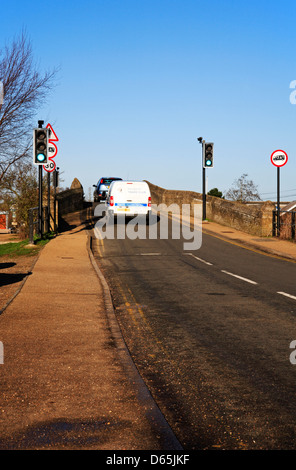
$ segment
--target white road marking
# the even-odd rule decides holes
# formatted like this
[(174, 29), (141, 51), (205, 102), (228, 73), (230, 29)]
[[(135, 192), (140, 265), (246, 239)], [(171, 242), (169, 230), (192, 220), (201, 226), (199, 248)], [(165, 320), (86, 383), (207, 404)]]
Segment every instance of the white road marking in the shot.
[(296, 296), (294, 296), (290, 294), (283, 292), (277, 292), (277, 293), (285, 296), (290, 298), (294, 300), (296, 300)]
[(257, 285), (257, 282), (251, 280), (240, 276), (223, 270), (220, 271), (222, 272), (229, 275), (244, 281), (249, 283), (252, 284)]
[(213, 264), (202, 259), (198, 257), (197, 257), (191, 253), (184, 253), (185, 255), (189, 255), (193, 257), (197, 260), (205, 264), (212, 266)]

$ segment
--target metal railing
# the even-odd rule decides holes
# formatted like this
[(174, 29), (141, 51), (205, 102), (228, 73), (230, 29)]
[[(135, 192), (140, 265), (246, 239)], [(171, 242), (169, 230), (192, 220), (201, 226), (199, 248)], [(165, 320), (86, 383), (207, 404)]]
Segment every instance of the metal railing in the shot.
[(286, 239), (290, 239), (295, 240), (296, 228), (296, 211), (286, 211), (280, 210), (278, 213), (278, 210), (273, 210), (273, 227), (272, 232), (273, 236), (277, 236)]
[(29, 243), (34, 245), (34, 235), (38, 235), (42, 239), (43, 234), (49, 232), (51, 229), (50, 219), (52, 219), (54, 226), (54, 231), (56, 228), (55, 221), (49, 212), (47, 206), (43, 206), (42, 213), (39, 220), (39, 210), (38, 206), (29, 209)]

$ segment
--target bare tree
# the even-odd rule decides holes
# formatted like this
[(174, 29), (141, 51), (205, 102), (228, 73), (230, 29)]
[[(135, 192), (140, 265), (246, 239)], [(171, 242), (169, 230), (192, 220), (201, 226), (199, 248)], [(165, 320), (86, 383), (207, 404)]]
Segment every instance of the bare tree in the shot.
[(225, 199), (233, 200), (241, 202), (256, 201), (261, 201), (261, 199), (258, 192), (257, 187), (252, 180), (247, 180), (248, 174), (243, 174), (241, 177), (235, 180), (233, 186), (229, 189), (225, 195)]
[(3, 84), (4, 92), (4, 102), (0, 110), (0, 182), (6, 173), (16, 162), (27, 157), (32, 144), (32, 135), (33, 121), (37, 108), (46, 97), (48, 93), (54, 87), (54, 79), (58, 70), (48, 71), (42, 74), (37, 70), (33, 60), (33, 56), (31, 44), (24, 32), (9, 45), (5, 47), (0, 53), (0, 80)]

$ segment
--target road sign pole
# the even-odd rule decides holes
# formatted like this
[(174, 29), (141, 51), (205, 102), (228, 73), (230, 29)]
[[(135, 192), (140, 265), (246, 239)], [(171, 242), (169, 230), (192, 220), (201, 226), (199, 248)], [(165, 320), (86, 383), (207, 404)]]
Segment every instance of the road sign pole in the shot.
[(55, 233), (57, 229), (56, 218), (56, 190), (57, 174), (56, 176), (57, 169), (56, 169), (53, 174), (53, 178), (54, 196), (54, 216), (53, 214), (54, 220), (54, 231)]
[[(39, 196), (38, 215), (38, 227), (39, 235), (42, 239), (43, 233), (43, 201), (42, 182), (42, 176), (43, 172), (42, 169), (42, 165), (38, 165), (39, 167)], [(44, 121), (40, 120), (38, 122), (38, 128), (42, 128)]]
[(277, 236), (281, 235), (280, 234), (280, 167), (277, 167)]
[(276, 206), (277, 211), (276, 234), (278, 237), (280, 234), (280, 168), (287, 164), (288, 158), (288, 156), (286, 152), (280, 149), (274, 151), (271, 155), (271, 163), (275, 166), (277, 167), (277, 208)]

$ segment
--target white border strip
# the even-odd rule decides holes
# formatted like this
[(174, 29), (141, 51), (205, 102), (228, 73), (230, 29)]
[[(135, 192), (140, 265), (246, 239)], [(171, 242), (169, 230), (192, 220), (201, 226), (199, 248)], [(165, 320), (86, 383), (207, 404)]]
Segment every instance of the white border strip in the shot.
[(290, 294), (283, 292), (277, 292), (277, 293), (285, 296), (294, 300), (296, 300), (296, 296), (294, 296)]
[(191, 253), (184, 253), (185, 255), (189, 255), (193, 257), (197, 260), (205, 264), (212, 266), (213, 264), (202, 259), (198, 257), (197, 257)]
[(249, 283), (252, 284), (257, 285), (257, 282), (251, 280), (240, 276), (226, 271), (225, 270), (221, 270), (221, 272), (222, 272), (229, 275), (244, 281)]

